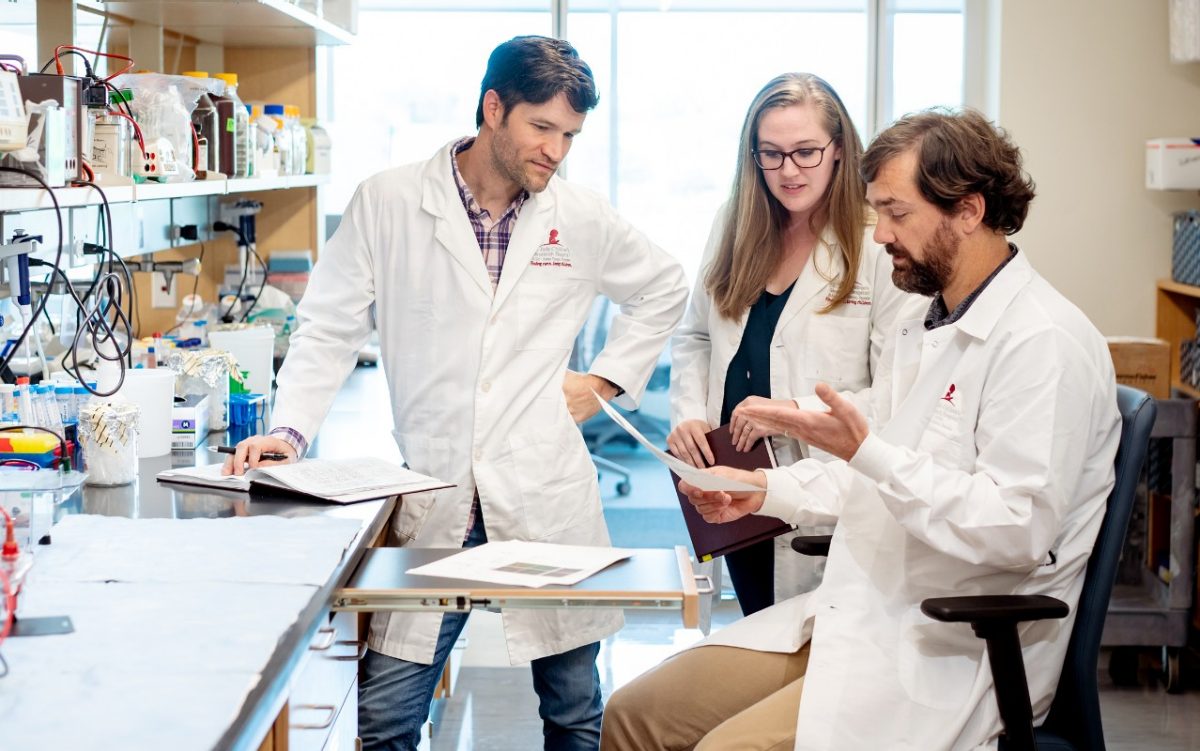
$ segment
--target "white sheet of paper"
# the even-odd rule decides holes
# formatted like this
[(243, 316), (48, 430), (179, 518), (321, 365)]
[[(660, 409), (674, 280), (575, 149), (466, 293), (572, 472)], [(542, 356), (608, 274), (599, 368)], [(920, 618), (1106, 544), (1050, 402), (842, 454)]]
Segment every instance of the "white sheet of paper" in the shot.
[(52, 528), (53, 544), (37, 549), (32, 578), (61, 581), (194, 582), (200, 581), (323, 585), (328, 579), (361, 526), (361, 521), (318, 515), (294, 518), (269, 516), (181, 519), (134, 519), (88, 515), (69, 515)]
[(696, 468), (658, 448), (643, 435), (618, 412), (593, 390), (594, 395), (607, 415), (657, 458), (662, 463), (691, 485), (706, 491), (740, 491), (761, 492), (762, 488), (746, 483), (720, 477)]
[(349, 460), (307, 460), (291, 464), (275, 465), (259, 468), (257, 472), (269, 475), (297, 490), (315, 495), (338, 496), (364, 491), (395, 486), (415, 485), (431, 479), (389, 461), (370, 457)]
[(518, 541), (503, 541), (486, 543), (428, 564), (410, 569), (405, 573), (532, 587), (540, 587), (552, 584), (563, 585), (575, 584), (620, 560), (631, 557), (632, 550)]
[[(310, 602), (316, 590), (311, 586), (216, 583), (116, 583), (31, 580), (24, 585), (20, 604), (22, 617), (70, 615), (75, 631), (70, 634), (6, 640), (3, 651), (10, 670), (0, 694), (0, 718), (5, 748), (52, 749), (135, 749), (170, 748), (175, 751), (214, 749), (278, 646), (278, 639)], [(72, 707), (71, 722), (62, 721), (62, 706)]]

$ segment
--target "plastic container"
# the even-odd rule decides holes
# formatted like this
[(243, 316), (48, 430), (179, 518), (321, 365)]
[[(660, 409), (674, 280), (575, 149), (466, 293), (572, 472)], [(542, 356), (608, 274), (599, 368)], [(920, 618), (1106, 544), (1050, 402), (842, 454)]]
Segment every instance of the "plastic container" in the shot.
[(172, 440), (172, 413), (174, 402), (175, 372), (169, 369), (143, 369), (128, 370), (118, 395), (127, 401), (135, 404), (142, 409), (139, 425), (138, 458), (146, 458), (166, 455), (170, 452)]
[(105, 177), (126, 178), (131, 174), (131, 161), (133, 141), (132, 134), (132, 127), (127, 119), (116, 114), (94, 113), (93, 131), (89, 164), (98, 179)]
[[(196, 179), (206, 179), (208, 172), (220, 172), (220, 134), (218, 110), (214, 100), (209, 94), (201, 94), (191, 117), (192, 124), (199, 140), (199, 151), (193, 165), (196, 170)], [(204, 71), (186, 71), (182, 75), (195, 78), (209, 78), (208, 73)]]
[(78, 413), (74, 398), (73, 387), (66, 384), (59, 384), (54, 387), (55, 397), (61, 420), (64, 425), (76, 422), (78, 418)]
[[(226, 83), (225, 99), (232, 105), (229, 117), (233, 117), (232, 147), (228, 162), (231, 166), (233, 171), (227, 174), (233, 177), (252, 177), (252, 160), (254, 143), (249, 121), (249, 112), (237, 93), (238, 77), (236, 73), (219, 73), (214, 76)], [(227, 164), (225, 151), (222, 151), (222, 163)], [(229, 123), (226, 119), (224, 127), (229, 129)]]
[(275, 123), (274, 142), (274, 160), (278, 167), (278, 175), (294, 175), (293, 148), (293, 132), (286, 121), (285, 108), (283, 104), (266, 104), (263, 109), (264, 117), (270, 119)]
[(250, 116), (250, 125), (253, 136), (254, 146), (251, 168), (255, 177), (270, 177), (282, 174), (276, 148), (276, 136), (279, 130), (279, 123), (272, 117), (266, 115), (261, 105), (246, 105)]
[(310, 174), (327, 174), (331, 172), (332, 164), (332, 141), (327, 129), (313, 118), (304, 118), (300, 121), (305, 127), (306, 131), (307, 151), (305, 173)]
[(232, 394), (230, 405), (230, 427), (243, 427), (264, 419), (266, 414), (266, 397), (261, 394), (249, 393), (251, 394)]
[(240, 368), (248, 371), (247, 386), (252, 393), (270, 394), (272, 381), (274, 377), (273, 358), (275, 335), (274, 329), (269, 326), (255, 326), (247, 328), (210, 332), (209, 339), (212, 347), (230, 352), (236, 359)]
[(230, 375), (236, 368), (236, 360), (227, 352), (211, 349), (176, 351), (169, 356), (167, 366), (178, 375), (177, 390), (182, 395), (208, 395), (208, 431), (223, 431), (230, 425)]
[(137, 405), (125, 402), (96, 402), (85, 408), (80, 415), (78, 432), (87, 472), (86, 485), (115, 486), (131, 483), (138, 477), (138, 430), (141, 412)]
[(301, 121), (299, 107), (292, 105), (285, 105), (285, 122), (292, 133), (292, 174), (305, 174), (307, 162), (307, 143), (308, 139), (307, 132)]

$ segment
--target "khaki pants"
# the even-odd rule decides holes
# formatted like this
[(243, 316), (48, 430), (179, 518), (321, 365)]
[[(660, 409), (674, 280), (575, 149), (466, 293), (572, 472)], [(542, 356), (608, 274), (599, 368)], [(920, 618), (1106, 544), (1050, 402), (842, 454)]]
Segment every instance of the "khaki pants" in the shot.
[(601, 751), (680, 751), (694, 749), (698, 751), (761, 751), (790, 749), (794, 746), (796, 722), (809, 652), (807, 644), (797, 653), (785, 654), (761, 652), (722, 646), (705, 646), (680, 652), (611, 695), (606, 705), (601, 734)]

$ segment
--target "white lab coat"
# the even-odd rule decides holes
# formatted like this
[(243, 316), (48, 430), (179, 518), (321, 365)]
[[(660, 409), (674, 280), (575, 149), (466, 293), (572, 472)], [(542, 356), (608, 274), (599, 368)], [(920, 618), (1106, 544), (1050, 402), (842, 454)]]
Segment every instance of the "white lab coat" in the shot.
[[(573, 343), (598, 293), (609, 297), (622, 309), (590, 371), (626, 389), (617, 402), (635, 408), (665, 343), (682, 315), (688, 290), (679, 264), (628, 224), (595, 194), (556, 178), (526, 201), (514, 227), (496, 294), (453, 179), (449, 144), (429, 161), (387, 170), (362, 183), (316, 267), (297, 313), (300, 323), (281, 371), (273, 424), (293, 428), (312, 440), (369, 333), (369, 308), (374, 302), (398, 445), (412, 469), (455, 483), (452, 489), (405, 496), (393, 522), (389, 544), (457, 548), (464, 539), (472, 497), (478, 492), (489, 539), (609, 546), (610, 541), (602, 514), (595, 469), (580, 433), (566, 407), (561, 385)], [(504, 611), (504, 625), (510, 660), (515, 663), (562, 652), (613, 634), (623, 624), (620, 611)], [(441, 614), (379, 614), (373, 619), (369, 646), (391, 656), (428, 665), (432, 660)]]
[(1086, 566), (1113, 482), (1113, 465), (1120, 429), (1113, 368), (1104, 340), (1082, 313), (1045, 282), (1020, 253), (995, 277), (960, 321), (926, 332), (919, 318), (899, 323), (888, 389), (876, 382), (877, 407), (888, 424), (871, 433), (851, 462), (802, 462), (791, 468), (768, 471), (768, 494), (762, 512), (806, 523), (837, 523), (822, 584), (815, 590), (761, 611), (716, 634), (707, 643), (791, 653), (811, 639), (811, 654), (797, 721), (796, 749), (962, 749), (994, 747), (1001, 728), (983, 643), (966, 624), (938, 623), (920, 613), (920, 601), (930, 597), (981, 594), (1044, 594), (1064, 600), (1072, 609), (1070, 617), (1022, 625), (1022, 645), (1035, 717), (1041, 722), (1048, 711), (1066, 650)]
[[(884, 248), (872, 240), (873, 225), (865, 229), (856, 283), (851, 298), (828, 313), (819, 313), (836, 292), (845, 267), (832, 227), (826, 227), (801, 272), (778, 320), (770, 347), (771, 398), (796, 400), (804, 409), (825, 409), (814, 393), (817, 384), (824, 381), (864, 407), (885, 344), (901, 307), (924, 299), (898, 290), (891, 281), (892, 265)], [(716, 255), (728, 209), (722, 209), (714, 223), (684, 321), (672, 340), (671, 402), (673, 427), (686, 420), (702, 420), (714, 427), (719, 426), (728, 366), (739, 348), (748, 317), (748, 310), (735, 322), (719, 315), (705, 286), (705, 277)], [(777, 601), (814, 588), (819, 583), (824, 560), (799, 558), (789, 545), (794, 533), (775, 538), (775, 596)], [(779, 466), (795, 463), (810, 452), (796, 441), (778, 436), (770, 438)], [(831, 530), (825, 527), (802, 527), (796, 534), (828, 534)], [(833, 457), (815, 448), (811, 455), (827, 460)]]

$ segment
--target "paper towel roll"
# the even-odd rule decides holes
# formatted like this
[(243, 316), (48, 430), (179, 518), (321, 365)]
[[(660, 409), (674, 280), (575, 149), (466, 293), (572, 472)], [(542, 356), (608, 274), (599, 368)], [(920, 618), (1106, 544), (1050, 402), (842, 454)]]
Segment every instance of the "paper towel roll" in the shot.
[(124, 382), (117, 395), (141, 408), (138, 438), (138, 458), (158, 457), (170, 453), (172, 440), (172, 412), (174, 404), (175, 372), (169, 369), (131, 369), (126, 372)]

